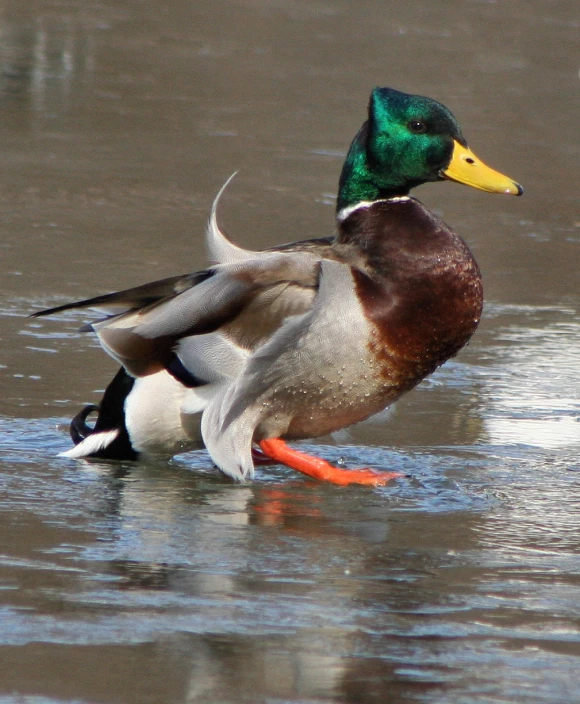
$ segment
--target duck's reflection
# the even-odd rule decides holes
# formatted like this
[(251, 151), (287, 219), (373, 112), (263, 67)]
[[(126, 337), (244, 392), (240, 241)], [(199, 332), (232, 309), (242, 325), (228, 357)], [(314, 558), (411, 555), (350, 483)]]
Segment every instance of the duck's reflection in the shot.
[[(186, 702), (231, 701), (233, 696), (317, 701), (339, 696), (341, 701), (384, 701), (387, 692), (440, 685), (442, 665), (430, 669), (414, 658), (413, 625), (418, 616), (455, 610), (440, 570), (447, 574), (457, 560), (444, 548), (451, 540), (457, 549), (471, 546), (472, 532), (464, 528), (478, 517), (462, 516), (461, 525), (450, 526), (444, 514), (415, 516), (410, 526), (395, 491), (345, 490), (287, 476), (286, 470), (274, 470), (274, 477), (248, 485), (235, 485), (183, 463), (139, 465), (111, 473), (112, 465), (93, 463), (86, 470), (99, 472), (110, 485), (108, 509), (111, 520), (111, 543), (92, 553), (111, 578), (107, 593), (92, 594), (88, 584), (87, 602), (118, 604), (121, 593), (124, 612), (144, 614), (178, 639), (181, 656), (189, 659)], [(411, 658), (413, 674), (400, 666)]]

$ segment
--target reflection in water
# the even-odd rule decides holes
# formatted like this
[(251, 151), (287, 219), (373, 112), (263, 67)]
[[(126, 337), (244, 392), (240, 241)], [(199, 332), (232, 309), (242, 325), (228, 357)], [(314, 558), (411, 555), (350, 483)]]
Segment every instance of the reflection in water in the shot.
[[(439, 594), (442, 584), (438, 571), (452, 569), (455, 558), (430, 552), (441, 540), (432, 524), (429, 539), (419, 557), (400, 510), (405, 511), (404, 501), (374, 498), (365, 491), (350, 494), (301, 481), (242, 487), (214, 481), (202, 488), (197, 477), (160, 468), (136, 468), (117, 486), (118, 500), (114, 510), (113, 545), (89, 548), (88, 556), (119, 581), (110, 583), (107, 591), (89, 581), (80, 601), (98, 607), (122, 606), (124, 612), (157, 614), (158, 627), (166, 629), (175, 609), (180, 631), (201, 634), (190, 638), (191, 669), (188, 685), (188, 701), (227, 701), (233, 690), (246, 697), (257, 691), (271, 697), (317, 698), (342, 691), (345, 701), (380, 701), (386, 684), (402, 692), (412, 681), (420, 690), (446, 686), (441, 668), (415, 663), (413, 670), (398, 665), (389, 643), (389, 662), (378, 659), (375, 646), (359, 639), (359, 634), (374, 632), (379, 641), (412, 633), (417, 615), (452, 615), (458, 606)], [(369, 665), (343, 657), (355, 647), (369, 653)], [(131, 560), (106, 559), (112, 547), (114, 554), (131, 554)], [(379, 671), (382, 684), (375, 689), (372, 682)], [(99, 472), (106, 472), (107, 464), (94, 464)], [(454, 545), (467, 547), (468, 535)], [(407, 647), (400, 648), (400, 659), (405, 662)], [(441, 514), (437, 523), (445, 524), (445, 514)], [(164, 562), (151, 560), (154, 554)]]
[[(31, 88), (33, 103), (33, 109), (38, 113), (47, 113), (47, 99), (54, 101), (53, 106), (65, 105), (71, 89), (71, 82), (75, 65), (74, 59), (75, 43), (75, 36), (73, 24), (70, 18), (59, 18), (57, 25), (46, 16), (39, 16), (36, 21), (33, 57)], [(49, 115), (53, 111), (48, 110)]]
[(4, 20), (0, 32), (0, 93), (4, 98), (15, 97), (26, 100), (29, 106), (33, 123), (39, 120), (60, 116), (68, 111), (74, 82), (82, 84), (88, 80), (95, 67), (95, 34), (98, 30), (97, 23), (76, 16), (56, 13), (52, 14), (37, 14), (25, 30), (17, 24)]

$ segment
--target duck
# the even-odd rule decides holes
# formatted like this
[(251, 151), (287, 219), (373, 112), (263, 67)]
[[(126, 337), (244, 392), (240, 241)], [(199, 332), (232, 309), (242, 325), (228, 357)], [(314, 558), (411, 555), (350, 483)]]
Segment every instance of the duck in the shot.
[(520, 184), (486, 165), (471, 151), (452, 112), (437, 100), (379, 86), (371, 92), (367, 117), (352, 141), (339, 177), (335, 234), (252, 251), (240, 247), (219, 228), (216, 209), (230, 178), (219, 192), (211, 208), (205, 236), (213, 264), (205, 269), (33, 313), (36, 318), (72, 309), (103, 308), (106, 313), (80, 329), (95, 332), (104, 350), (121, 366), (98, 403), (86, 406), (71, 420), (70, 433), (74, 446), (60, 455), (74, 459), (134, 460), (174, 455), (204, 448), (221, 473), (240, 483), (253, 479), (256, 465), (283, 464), (313, 479), (340, 485), (384, 485), (401, 474), (374, 468), (347, 469), (293, 447), (288, 443), (324, 436), (363, 421), (388, 407), (454, 355), (470, 340), (480, 322), (483, 300), (481, 272), (465, 241), (409, 192), (426, 182), (453, 181), (492, 194), (522, 195)]

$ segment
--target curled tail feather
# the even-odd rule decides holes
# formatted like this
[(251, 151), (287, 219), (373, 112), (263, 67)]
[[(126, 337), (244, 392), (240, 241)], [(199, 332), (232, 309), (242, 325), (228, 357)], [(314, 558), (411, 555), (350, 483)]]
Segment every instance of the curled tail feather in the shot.
[[(70, 426), (70, 434), (75, 446), (69, 450), (59, 454), (61, 456), (71, 458), (90, 458), (128, 460), (134, 460), (138, 458), (138, 454), (132, 446), (125, 423), (124, 410), (125, 399), (133, 387), (134, 379), (121, 367), (117, 374), (106, 389), (100, 406), (91, 404), (84, 407), (72, 420)], [(94, 427), (90, 427), (86, 422), (89, 415), (95, 412), (99, 412)]]

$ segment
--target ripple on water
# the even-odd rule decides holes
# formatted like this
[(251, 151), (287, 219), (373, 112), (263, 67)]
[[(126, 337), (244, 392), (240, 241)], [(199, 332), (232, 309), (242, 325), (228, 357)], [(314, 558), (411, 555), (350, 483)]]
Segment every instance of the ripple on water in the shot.
[(535, 447), (556, 449), (580, 445), (580, 378), (577, 373), (580, 344), (580, 325), (573, 311), (566, 309), (526, 308), (524, 312), (530, 321), (529, 327), (520, 324), (501, 327), (495, 336), (490, 354), (494, 359), (493, 367), (484, 369), (482, 383), (482, 391), (485, 402), (485, 427), (491, 441), (500, 444), (523, 444)]

